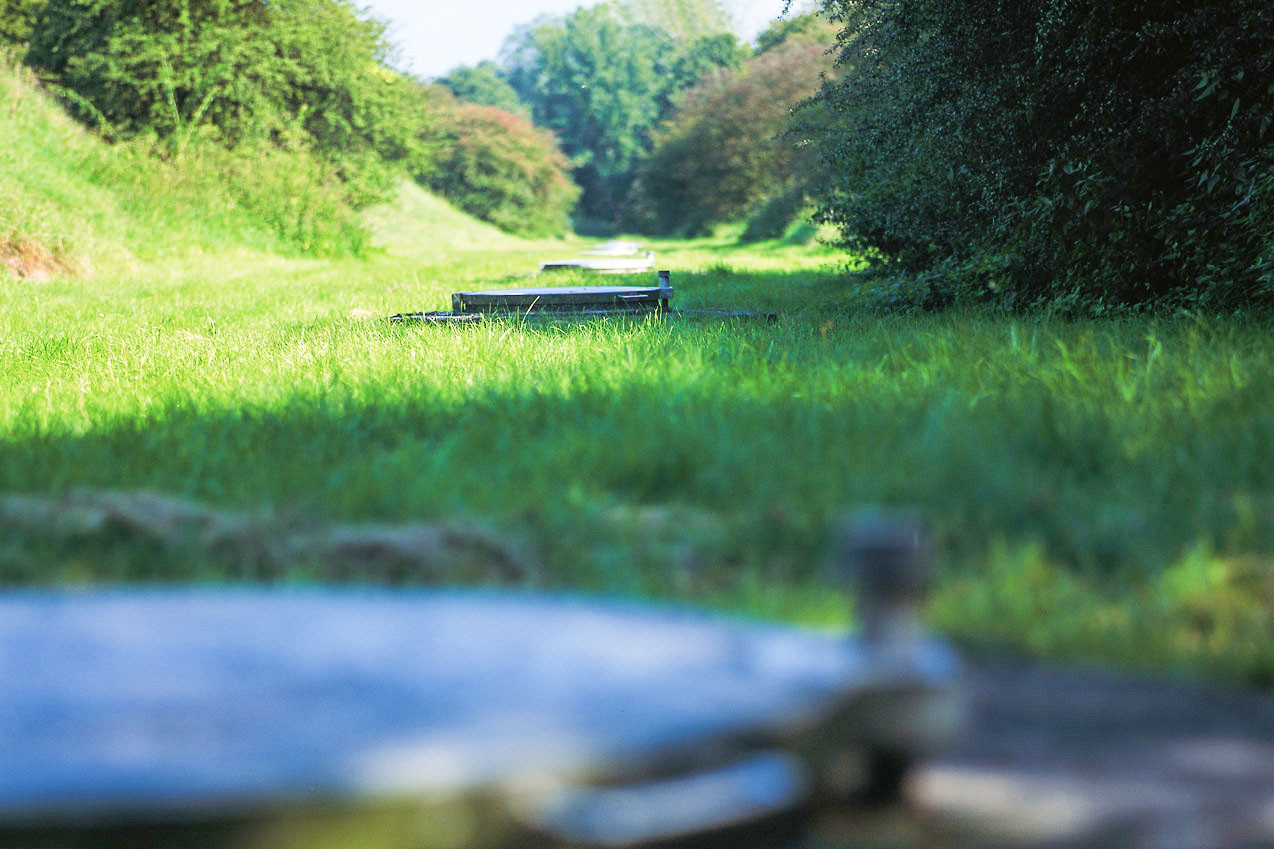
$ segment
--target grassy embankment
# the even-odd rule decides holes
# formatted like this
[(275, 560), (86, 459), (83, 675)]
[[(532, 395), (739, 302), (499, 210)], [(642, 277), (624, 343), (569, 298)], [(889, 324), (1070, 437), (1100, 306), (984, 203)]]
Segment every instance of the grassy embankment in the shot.
[[(451, 290), (497, 284), (577, 245), (521, 241), (492, 231), (414, 190), (371, 216), (380, 246), (364, 259), (289, 258), (287, 242), (215, 193), (167, 192), (145, 162), (106, 168), (114, 154), (59, 120), (24, 87), (0, 90), (0, 173), (9, 243), (31, 238), (78, 275), (0, 279), (0, 494), (57, 494), (80, 488), (162, 492), (237, 511), (310, 523), (440, 521), (483, 527), (534, 566), (519, 583), (686, 600), (817, 624), (841, 624), (847, 616), (825, 556), (844, 510), (864, 504), (916, 506), (932, 518), (943, 563), (930, 619), (965, 640), (1163, 668), (1185, 666), (1267, 682), (1274, 679), (1274, 361), (1268, 320), (1187, 318), (1074, 323), (968, 314), (889, 316), (864, 311), (843, 257), (823, 248), (771, 243), (742, 247), (724, 239), (655, 244), (684, 305), (775, 309), (778, 324), (618, 321), (552, 326), (499, 322), (476, 327), (395, 327), (359, 316), (446, 307)], [(264, 561), (117, 532), (49, 534), (15, 523), (0, 532), (0, 581), (28, 585), (130, 580), (325, 580), (322, 563)], [(342, 575), (356, 580), (489, 581), (480, 571), (447, 572)]]

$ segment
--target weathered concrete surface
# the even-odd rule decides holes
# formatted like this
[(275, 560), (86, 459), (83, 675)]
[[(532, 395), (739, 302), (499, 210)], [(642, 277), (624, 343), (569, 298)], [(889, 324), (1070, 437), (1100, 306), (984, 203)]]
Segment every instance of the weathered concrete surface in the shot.
[[(803, 803), (812, 780), (803, 760), (784, 776), (772, 769), (717, 772), (773, 751), (826, 749), (831, 739), (929, 752), (935, 731), (933, 706), (944, 706), (958, 667), (948, 647), (928, 642), (870, 647), (833, 635), (724, 619), (676, 609), (564, 597), (507, 593), (358, 590), (198, 589), (0, 593), (0, 831), (89, 822), (157, 821), (175, 817), (267, 820), (305, 801), (352, 808), (413, 799), (448, 807), (476, 795), (498, 796), (529, 827), (571, 833), (556, 812), (564, 802), (588, 814), (626, 809), (631, 798), (583, 790), (608, 786), (651, 787), (642, 799), (698, 797), (684, 820), (709, 827), (754, 818), (747, 806), (758, 775), (772, 783), (783, 810)], [(668, 810), (643, 803), (654, 812), (641, 822), (650, 834), (662, 834)], [(721, 780), (689, 781), (700, 772)]]
[[(409, 791), (413, 798), (487, 784), (533, 763), (539, 772), (587, 773), (642, 752), (774, 726), (771, 744), (784, 740), (785, 717), (838, 698), (842, 684), (867, 670), (833, 637), (628, 606), (425, 593), (241, 591), (122, 595), (14, 593), (0, 600), (0, 813), (106, 810), (144, 798), (143, 810), (190, 803), (233, 811), (244, 798), (302, 803), (283, 823), (245, 824), (256, 844), (210, 836), (205, 845), (319, 848), (425, 846), (424, 834), (445, 849), (500, 845), (500, 837), (483, 834), (503, 807), (464, 796), (449, 807), (341, 810), (340, 799)], [(1052, 665), (982, 660), (968, 671), (969, 727), (952, 751), (915, 767), (905, 803), (871, 813), (845, 805), (825, 805), (803, 844), (751, 833), (746, 844), (775, 849), (850, 847), (1145, 847), (1149, 849), (1236, 849), (1274, 845), (1274, 695), (1207, 684)], [(127, 831), (0, 835), (3, 846), (198, 845), (176, 823), (167, 843), (149, 830), (135, 842)], [(440, 824), (456, 818), (456, 840)]]
[(1090, 847), (1094, 849), (1238, 849), (1242, 847), (1274, 847), (1274, 695), (1190, 681), (1137, 676), (1094, 669), (1016, 662), (975, 663), (967, 674), (971, 726), (957, 747), (941, 758), (919, 766), (910, 778), (906, 804), (872, 814), (843, 810), (824, 819), (811, 846), (1031, 847)]

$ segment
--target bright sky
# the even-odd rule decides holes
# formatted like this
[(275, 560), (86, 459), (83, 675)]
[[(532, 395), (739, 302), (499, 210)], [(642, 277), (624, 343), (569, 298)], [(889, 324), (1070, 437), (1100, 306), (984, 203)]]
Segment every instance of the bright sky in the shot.
[[(517, 26), (545, 13), (558, 14), (572, 11), (582, 5), (592, 5), (595, 0), (361, 0), (374, 16), (390, 23), (389, 38), (400, 50), (403, 69), (422, 77), (431, 78), (443, 75), (458, 65), (472, 65), (484, 59), (495, 59), (506, 36)], [(785, 0), (729, 0), (727, 5), (734, 11), (741, 35), (751, 38), (782, 12)]]

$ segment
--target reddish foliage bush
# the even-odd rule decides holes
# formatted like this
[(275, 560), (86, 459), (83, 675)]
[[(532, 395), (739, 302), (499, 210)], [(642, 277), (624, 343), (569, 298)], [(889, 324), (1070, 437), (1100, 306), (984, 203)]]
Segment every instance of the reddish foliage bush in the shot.
[(443, 88), (431, 87), (429, 97), (433, 171), (421, 177), (421, 182), (468, 213), (510, 232), (526, 235), (558, 234), (569, 229), (569, 215), (579, 196), (579, 188), (569, 179), (570, 163), (562, 153), (553, 134), (522, 117), (494, 107), (461, 102)]
[(654, 150), (639, 171), (635, 197), (636, 223), (655, 231), (696, 233), (715, 223), (743, 218), (771, 199), (791, 192), (811, 179), (815, 160), (787, 135), (794, 106), (817, 91), (822, 73), (831, 66), (823, 45), (795, 39), (750, 60), (738, 71), (717, 71), (679, 97), (677, 114), (656, 137)]

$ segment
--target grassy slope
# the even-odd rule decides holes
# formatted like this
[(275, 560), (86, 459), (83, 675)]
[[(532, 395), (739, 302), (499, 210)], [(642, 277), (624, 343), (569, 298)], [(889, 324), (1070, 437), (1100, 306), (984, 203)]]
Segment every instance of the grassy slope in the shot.
[(229, 151), (197, 141), (162, 163), (142, 141), (106, 146), (74, 122), (33, 85), (28, 71), (10, 64), (0, 52), (0, 261), (22, 249), (50, 255), (62, 266), (82, 271), (118, 269), (134, 262), (184, 258), (199, 252), (224, 256), (238, 251), (299, 254), (310, 252), (338, 255), (355, 252), (363, 237), (357, 215), (345, 204), (339, 184), (313, 157), (300, 153)]
[[(1274, 415), (1274, 359), (1267, 322), (1203, 319), (1074, 324), (968, 315), (878, 316), (859, 311), (843, 257), (820, 248), (767, 243), (741, 248), (722, 239), (655, 244), (685, 306), (755, 307), (782, 311), (779, 324), (616, 321), (567, 326), (395, 327), (349, 315), (443, 308), (454, 289), (496, 284), (579, 246), (513, 239), (463, 217), (429, 196), (407, 188), (395, 206), (373, 212), (382, 250), (368, 260), (286, 260), (246, 240), (221, 247), (207, 240), (147, 253), (122, 230), (148, 199), (90, 186), (65, 191), (40, 207), (97, 266), (93, 277), (0, 282), (0, 492), (56, 493), (79, 487), (156, 490), (224, 506), (336, 520), (463, 519), (495, 528), (538, 561), (540, 585), (680, 598), (813, 622), (845, 620), (823, 557), (844, 509), (863, 503), (918, 506), (933, 518), (945, 565), (932, 610), (934, 620), (967, 639), (1155, 665), (1184, 663), (1268, 681), (1274, 670)], [(285, 574), (259, 574), (195, 551), (169, 552), (138, 538), (51, 538), (11, 528), (0, 534), (0, 580), (23, 582), (213, 577), (322, 579), (321, 567), (303, 562)], [(8, 192), (45, 192), (3, 158)], [(76, 165), (44, 165), (72, 181)]]
[(109, 245), (118, 241), (119, 208), (113, 196), (86, 180), (80, 169), (86, 152), (94, 147), (71, 121), (32, 89), (21, 71), (0, 60), (0, 245), (31, 241), (44, 245), (49, 252), (65, 257), (88, 254), (103, 255)]

